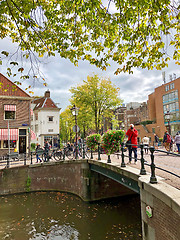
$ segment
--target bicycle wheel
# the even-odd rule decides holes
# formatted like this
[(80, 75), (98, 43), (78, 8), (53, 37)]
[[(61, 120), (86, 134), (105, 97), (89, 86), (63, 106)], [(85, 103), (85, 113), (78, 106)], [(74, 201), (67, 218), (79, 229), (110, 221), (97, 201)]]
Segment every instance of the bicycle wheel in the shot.
[(73, 159), (73, 151), (68, 150), (66, 153), (67, 158), (71, 160)]
[(62, 155), (63, 155), (61, 151), (58, 151), (53, 154), (55, 155), (53, 155), (55, 160), (58, 161), (62, 159)]

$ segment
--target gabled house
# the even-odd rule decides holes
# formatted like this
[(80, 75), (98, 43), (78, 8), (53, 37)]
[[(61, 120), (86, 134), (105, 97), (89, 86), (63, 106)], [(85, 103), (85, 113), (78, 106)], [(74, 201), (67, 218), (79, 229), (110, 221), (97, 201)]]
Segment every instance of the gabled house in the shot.
[(43, 97), (35, 99), (32, 101), (31, 106), (32, 111), (31, 126), (32, 131), (36, 134), (36, 138), (31, 142), (38, 143), (43, 147), (46, 141), (50, 143), (52, 147), (57, 147), (59, 138), (59, 114), (60, 110), (50, 97), (50, 92), (51, 91), (47, 90), (44, 95)]
[(6, 155), (9, 150), (13, 151), (15, 147), (19, 153), (29, 153), (30, 149), (30, 140), (31, 136), (30, 129), (30, 120), (31, 122), (30, 116), (31, 98), (28, 94), (2, 74), (0, 72), (0, 156)]

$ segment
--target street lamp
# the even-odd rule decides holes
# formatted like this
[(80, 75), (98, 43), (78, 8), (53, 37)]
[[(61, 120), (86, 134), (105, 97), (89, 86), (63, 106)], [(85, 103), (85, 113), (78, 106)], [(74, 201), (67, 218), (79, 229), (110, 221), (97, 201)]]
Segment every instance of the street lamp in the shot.
[(167, 113), (165, 115), (165, 119), (166, 119), (168, 123), (168, 127), (169, 133), (171, 136), (171, 132), (170, 119), (170, 112), (168, 110)]
[(77, 161), (78, 156), (77, 141), (77, 117), (79, 108), (78, 108), (74, 105), (70, 110), (72, 111), (72, 115), (75, 116), (75, 131), (76, 135), (75, 140), (75, 157)]

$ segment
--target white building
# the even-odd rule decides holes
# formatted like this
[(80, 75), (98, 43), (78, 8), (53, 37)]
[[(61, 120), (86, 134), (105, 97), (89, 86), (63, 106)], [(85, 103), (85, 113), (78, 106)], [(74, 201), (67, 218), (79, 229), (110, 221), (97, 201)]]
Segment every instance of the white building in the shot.
[(58, 142), (59, 134), (59, 114), (60, 110), (50, 97), (50, 92), (49, 90), (45, 92), (44, 97), (33, 100), (31, 104), (32, 113), (31, 122), (31, 129), (35, 134), (35, 135), (34, 139), (30, 142), (35, 143), (39, 143), (41, 147), (44, 146), (45, 142), (48, 141), (51, 145), (52, 147), (57, 146)]

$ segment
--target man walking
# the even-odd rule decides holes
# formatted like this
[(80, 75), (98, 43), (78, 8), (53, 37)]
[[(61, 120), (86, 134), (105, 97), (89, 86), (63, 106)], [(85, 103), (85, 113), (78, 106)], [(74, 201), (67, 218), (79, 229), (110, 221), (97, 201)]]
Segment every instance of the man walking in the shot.
[(128, 146), (129, 154), (129, 163), (127, 164), (131, 164), (132, 158), (132, 152), (134, 152), (134, 162), (136, 165), (137, 159), (137, 141), (138, 131), (135, 129), (133, 124), (130, 124), (130, 127), (126, 133), (126, 134), (128, 137), (128, 141), (132, 142), (130, 143), (132, 144)]

